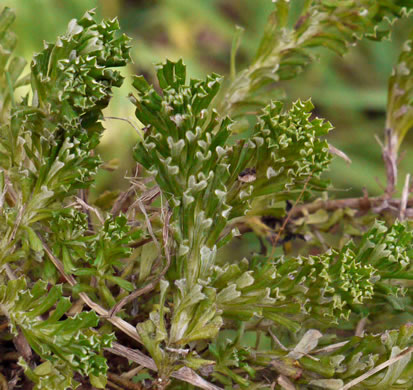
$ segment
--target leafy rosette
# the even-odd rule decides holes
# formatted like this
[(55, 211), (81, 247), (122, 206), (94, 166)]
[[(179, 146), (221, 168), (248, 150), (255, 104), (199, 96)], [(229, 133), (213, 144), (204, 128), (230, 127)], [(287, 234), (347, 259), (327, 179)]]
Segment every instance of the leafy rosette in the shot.
[(8, 316), (13, 333), (17, 335), (20, 330), (35, 352), (44, 359), (53, 363), (55, 369), (60, 367), (62, 371), (61, 376), (66, 376), (65, 369), (69, 372), (78, 372), (83, 375), (90, 375), (98, 377), (106, 374), (107, 368), (106, 360), (102, 355), (103, 348), (110, 346), (114, 335), (102, 335), (92, 329), (98, 325), (99, 319), (94, 311), (80, 313), (72, 317), (63, 318), (71, 307), (70, 298), (62, 298), (62, 286), (54, 285), (46, 295), (47, 283), (39, 281), (29, 290), (24, 278), (8, 281), (7, 285), (0, 286), (0, 308)]
[(382, 222), (377, 222), (362, 237), (359, 243), (349, 242), (340, 250), (332, 249), (323, 254), (306, 257), (280, 257), (271, 262), (257, 255), (251, 262), (246, 261), (221, 267), (215, 266), (212, 278), (213, 284), (217, 289), (217, 303), (224, 317), (246, 321), (255, 317), (269, 319), (296, 332), (306, 319), (316, 319), (322, 323), (329, 325), (343, 319), (348, 320), (352, 312), (356, 315), (374, 313), (385, 304), (391, 304), (398, 310), (406, 304), (404, 297), (407, 291), (403, 286), (402, 281), (413, 277), (411, 257), (413, 253), (412, 233), (403, 223), (397, 223), (388, 229)]
[(79, 20), (73, 19), (69, 24), (66, 34), (58, 38), (55, 44), (46, 43), (44, 50), (35, 56), (32, 65), (32, 86), (35, 96), (35, 102), (41, 108), (67, 124), (77, 123), (81, 122), (84, 128), (94, 128), (96, 120), (101, 119), (101, 110), (107, 106), (111, 95), (112, 88), (121, 86), (123, 79), (119, 72), (109, 68), (125, 66), (129, 59), (129, 39), (125, 35), (115, 36), (119, 29), (119, 25), (116, 19), (97, 23), (92, 19), (93, 13), (89, 11)]
[(332, 128), (331, 124), (318, 118), (311, 119), (313, 106), (311, 101), (302, 102), (297, 100), (290, 110), (284, 111), (282, 102), (273, 102), (263, 110), (263, 114), (259, 117), (252, 136), (247, 140), (241, 141), (230, 149), (229, 162), (232, 169), (232, 177), (228, 184), (229, 189), (228, 202), (233, 208), (230, 215), (234, 217), (242, 216), (249, 210), (254, 199), (261, 203), (266, 196), (273, 201), (289, 199), (293, 200), (304, 188), (318, 190), (325, 189), (327, 182), (320, 179), (321, 174), (328, 168), (331, 159), (327, 143), (323, 138)]

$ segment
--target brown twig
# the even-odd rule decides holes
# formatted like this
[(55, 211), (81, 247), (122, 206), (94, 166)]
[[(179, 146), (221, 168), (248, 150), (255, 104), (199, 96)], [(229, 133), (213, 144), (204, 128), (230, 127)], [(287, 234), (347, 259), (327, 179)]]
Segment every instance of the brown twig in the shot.
[[(107, 386), (116, 390), (124, 390), (123, 388), (119, 386), (115, 383), (109, 380), (107, 380)], [(96, 388), (92, 388), (93, 390)]]
[(135, 190), (134, 186), (132, 185), (128, 190), (120, 194), (116, 201), (115, 202), (112, 208), (111, 213), (114, 217), (118, 216), (118, 215), (124, 206), (124, 205), (133, 194), (134, 194)]
[(282, 389), (287, 390), (296, 390), (296, 388), (292, 382), (285, 376), (283, 375), (279, 375), (279, 376), (277, 379), (277, 383), (280, 385)]
[(1, 356), (0, 357), (0, 361), (15, 361), (19, 360), (19, 359), (21, 355), (16, 351), (14, 351), (5, 353)]
[[(338, 209), (347, 208), (356, 209), (366, 211), (370, 209), (378, 208), (383, 205), (387, 207), (391, 206), (399, 211), (401, 200), (397, 199), (387, 199), (382, 196), (378, 197), (371, 197), (366, 199), (363, 195), (363, 197), (341, 199), (329, 200), (326, 201), (320, 200), (307, 204), (294, 207), (291, 211), (291, 218), (295, 218), (316, 212), (321, 209), (328, 211), (334, 211)], [(413, 207), (413, 199), (407, 201), (407, 207)]]
[[(365, 194), (363, 197), (339, 199), (327, 200), (317, 200), (310, 203), (295, 206), (290, 210), (287, 223), (307, 215), (312, 214), (322, 209), (331, 212), (339, 209), (343, 209), (347, 208), (366, 212), (370, 210), (377, 214), (387, 210), (400, 218), (400, 212), (402, 199), (389, 199), (385, 196), (373, 197), (369, 197)], [(413, 218), (413, 198), (407, 199), (404, 214), (405, 219), (409, 219)], [(236, 225), (241, 235), (252, 231), (251, 226), (245, 222), (238, 222)], [(284, 223), (277, 235), (277, 242), (286, 225), (286, 219)]]
[(272, 329), (268, 329), (268, 332), (275, 343), (284, 351), (289, 352), (289, 349), (284, 346), (281, 342), (275, 335), (271, 330)]
[(140, 241), (129, 244), (129, 248), (130, 247), (135, 249), (140, 247), (152, 241), (152, 237), (151, 237), (144, 239)]
[(143, 287), (133, 292), (119, 301), (108, 313), (109, 317), (114, 317), (123, 307), (137, 298), (148, 293), (154, 289), (166, 272), (169, 267), (168, 263), (157, 278)]
[(397, 161), (397, 136), (395, 136), (390, 128), (386, 128), (385, 133), (385, 145), (382, 145), (380, 141), (379, 143), (382, 149), (382, 154), (385, 166), (386, 172), (387, 181), (386, 192), (387, 197), (391, 197), (394, 192), (396, 187), (398, 174)]

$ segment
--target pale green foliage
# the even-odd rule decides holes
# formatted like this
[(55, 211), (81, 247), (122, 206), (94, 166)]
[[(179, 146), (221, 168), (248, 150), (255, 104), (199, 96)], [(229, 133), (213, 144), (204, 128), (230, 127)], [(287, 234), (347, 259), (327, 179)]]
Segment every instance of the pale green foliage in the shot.
[[(263, 195), (272, 195), (278, 191), (287, 193), (303, 184), (304, 179), (317, 178), (328, 165), (329, 157), (327, 144), (318, 138), (328, 132), (331, 126), (317, 119), (309, 121), (312, 104), (297, 102), (290, 112), (283, 114), (281, 103), (272, 103), (260, 118), (251, 139), (230, 146), (228, 142), (230, 121), (225, 119), (219, 123), (215, 110), (209, 110), (209, 106), (219, 89), (219, 79), (213, 74), (204, 81), (191, 80), (186, 86), (185, 66), (181, 63), (168, 62), (158, 67), (158, 79), (163, 92), (162, 97), (140, 77), (136, 78), (134, 84), (140, 94), (133, 100), (137, 106), (136, 115), (146, 127), (144, 140), (138, 144), (135, 153), (136, 159), (154, 175), (158, 184), (173, 208), (172, 221), (177, 250), (175, 263), (176, 273), (185, 277), (174, 282), (176, 289), (173, 295), (175, 309), (172, 319), (169, 341), (170, 345), (179, 346), (195, 340), (214, 337), (222, 325), (222, 320), (216, 311), (221, 299), (215, 290), (204, 286), (204, 281), (211, 274), (216, 256), (216, 246), (220, 244), (220, 236), (233, 218), (245, 215), (250, 208), (251, 200)], [(142, 338), (160, 325), (152, 319), (144, 325), (137, 326)], [(253, 182), (245, 182), (242, 174), (245, 169), (253, 170)], [(152, 341), (156, 345), (168, 336), (163, 332), (161, 340), (157, 332)], [(236, 232), (229, 233), (229, 238)]]
[[(53, 363), (54, 370), (50, 367), (49, 380), (57, 381), (55, 377), (67, 376), (62, 386), (57, 388), (66, 389), (74, 370), (85, 375), (93, 375), (98, 376), (106, 373), (107, 367), (105, 358), (95, 353), (111, 343), (113, 336), (109, 335), (101, 335), (91, 329), (97, 325), (99, 320), (95, 312), (83, 312), (73, 317), (62, 320), (61, 317), (70, 309), (71, 305), (69, 298), (62, 298), (62, 285), (54, 285), (45, 297), (48, 284), (40, 280), (28, 291), (25, 279), (21, 278), (0, 286), (0, 308), (9, 318), (12, 331), (16, 336), (19, 329), (35, 352), (44, 359)], [(47, 320), (40, 317), (54, 307)]]
[[(285, 350), (276, 348), (267, 350), (263, 352), (256, 352), (241, 345), (240, 340), (245, 330), (241, 329), (234, 339), (220, 339), (210, 346), (211, 353), (218, 360), (214, 376), (223, 383), (230, 386), (235, 382), (245, 388), (252, 387), (253, 383), (244, 378), (246, 373), (251, 377), (257, 376), (256, 362), (260, 361), (260, 365), (269, 365), (293, 382), (298, 381), (309, 384), (295, 384), (297, 389), (334, 389), (338, 390), (347, 382), (390, 358), (395, 356), (407, 347), (412, 345), (413, 328), (411, 324), (403, 325), (399, 330), (392, 330), (380, 336), (369, 335), (362, 337), (351, 337), (346, 344), (336, 347), (333, 351), (323, 350), (323, 340), (320, 333), (311, 329), (301, 336), (292, 347)], [(367, 389), (410, 389), (412, 385), (411, 352), (398, 362), (374, 375), (353, 388), (358, 390)], [(231, 371), (228, 367), (238, 368), (238, 373)]]
[[(119, 73), (108, 68), (123, 66), (127, 64), (128, 56), (128, 38), (124, 35), (120, 37), (114, 37), (119, 27), (117, 20), (109, 21), (104, 21), (98, 24), (92, 19), (93, 13), (89, 12), (80, 20), (73, 19), (69, 24), (66, 34), (58, 38), (55, 44), (45, 44), (45, 49), (35, 56), (31, 66), (32, 70), (32, 86), (34, 94), (35, 105), (56, 115), (62, 120), (64, 124), (81, 123), (87, 129), (92, 129), (97, 119), (100, 119), (101, 111), (108, 103), (111, 93), (111, 88), (121, 86), (122, 78)], [(53, 103), (58, 104), (59, 110), (57, 110)]]
[(413, 127), (413, 40), (413, 31), (408, 39), (404, 43), (401, 54), (389, 80), (388, 93), (387, 118), (386, 126), (396, 138), (396, 147), (398, 148), (409, 130)]
[(116, 284), (130, 292), (134, 286), (126, 280), (114, 275), (117, 268), (122, 267), (121, 259), (129, 257), (132, 251), (127, 245), (142, 235), (141, 230), (131, 230), (127, 223), (126, 217), (122, 215), (115, 218), (108, 217), (96, 234), (88, 233), (87, 214), (72, 209), (63, 209), (54, 213), (49, 225), (54, 234), (50, 239), (55, 254), (62, 260), (65, 271), (84, 277), (96, 277), (101, 292), (105, 298), (106, 304), (110, 306), (114, 304), (114, 299), (107, 290), (105, 281)]
[[(210, 264), (197, 265), (187, 260), (187, 254), (200, 250), (206, 243), (205, 256), (219, 241), (219, 237), (223, 230), (233, 218), (245, 215), (251, 209), (251, 200), (270, 194), (272, 200), (284, 199), (302, 187), (306, 179), (310, 180), (310, 189), (313, 182), (322, 185), (318, 179), (330, 161), (327, 143), (320, 138), (331, 130), (331, 125), (319, 119), (310, 120), (312, 102), (298, 102), (286, 113), (282, 112), (283, 105), (279, 102), (272, 102), (261, 115), (251, 137), (232, 145), (228, 142), (230, 119), (219, 121), (215, 109), (208, 114), (209, 105), (219, 89), (219, 78), (215, 75), (209, 76), (204, 82), (192, 80), (185, 86), (185, 66), (181, 63), (168, 62), (158, 67), (158, 79), (163, 92), (162, 97), (140, 77), (135, 78), (134, 86), (139, 90), (138, 98), (133, 100), (137, 106), (136, 115), (146, 127), (144, 138), (136, 147), (135, 158), (152, 173), (169, 202), (174, 206), (173, 218), (177, 224), (175, 234), (179, 245), (178, 264), (187, 263), (190, 280), (208, 275)], [(251, 172), (251, 179), (244, 179), (245, 172)]]
[(222, 109), (227, 113), (237, 112), (246, 105), (263, 106), (259, 90), (264, 86), (277, 81), (291, 79), (301, 72), (318, 57), (318, 48), (326, 48), (340, 55), (346, 53), (349, 47), (363, 37), (378, 40), (388, 37), (390, 33), (389, 24), (397, 18), (409, 13), (413, 7), (412, 1), (364, 0), (360, 1), (350, 0), (304, 0), (299, 17), (291, 16), (291, 5), (289, 0), (276, 0), (274, 10), (270, 17), (254, 60), (248, 68), (240, 72), (230, 86), (221, 104)]
[(95, 331), (100, 320), (94, 311), (81, 312), (72, 317), (63, 318), (72, 306), (69, 297), (62, 297), (62, 285), (53, 285), (47, 293), (47, 282), (56, 283), (57, 273), (52, 264), (45, 256), (43, 240), (52, 248), (56, 256), (62, 256), (64, 267), (68, 272), (78, 271), (93, 260), (99, 282), (99, 291), (103, 296), (107, 289), (106, 283), (118, 283), (131, 289), (130, 282), (115, 279), (113, 268), (119, 258), (130, 253), (130, 248), (124, 247), (132, 238), (124, 216), (115, 219), (109, 216), (97, 234), (88, 234), (87, 214), (66, 207), (64, 202), (80, 188), (88, 187), (100, 162), (99, 158), (91, 155), (90, 151), (96, 146), (103, 128), (99, 121), (102, 117), (102, 109), (108, 104), (113, 88), (121, 86), (122, 76), (109, 68), (125, 65), (128, 60), (127, 38), (114, 36), (119, 27), (116, 21), (96, 23), (89, 12), (79, 21), (73, 20), (69, 25), (68, 32), (57, 40), (57, 44), (46, 44), (45, 49), (34, 58), (31, 67), (31, 104), (29, 95), (19, 102), (10, 101), (10, 93), (23, 82), (17, 80), (22, 67), (18, 60), (7, 60), (15, 44), (12, 32), (6, 31), (15, 16), (6, 8), (0, 18), (0, 36), (2, 40), (2, 76), (9, 78), (7, 85), (1, 78), (2, 104), (0, 151), (1, 177), (1, 226), (0, 265), (10, 264), (9, 274), (14, 272), (20, 278), (6, 282), (2, 276), (0, 288), (1, 313), (7, 316), (13, 334), (22, 333), (32, 349), (45, 361), (34, 369), (21, 360), (27, 374), (39, 389), (49, 388), (64, 389), (77, 387), (73, 377), (76, 372), (91, 379), (96, 385), (104, 383), (107, 366), (101, 350), (110, 345), (114, 336)]
[[(304, 182), (309, 189), (321, 190), (326, 188), (326, 182), (320, 180), (320, 176), (328, 167), (330, 160), (327, 142), (321, 138), (331, 130), (332, 125), (318, 118), (310, 119), (313, 106), (311, 101), (302, 102), (297, 100), (289, 111), (283, 112), (283, 104), (279, 102), (272, 102), (263, 109), (263, 114), (259, 116), (251, 137), (247, 140), (242, 140), (235, 146), (229, 147), (229, 161), (233, 170), (231, 180), (227, 185), (230, 189), (229, 195), (230, 203), (233, 208), (230, 216), (235, 217), (241, 216), (251, 208), (250, 201), (262, 202), (264, 196), (269, 196), (273, 203), (279, 200), (294, 199), (294, 194), (304, 189)], [(253, 172), (250, 182), (242, 179), (243, 172)], [(253, 209), (250, 214), (254, 213)], [(234, 179), (238, 178), (238, 182)]]
[[(312, 102), (298, 100), (289, 107), (273, 99), (261, 100), (260, 87), (295, 76), (314, 60), (321, 46), (343, 55), (351, 44), (364, 37), (380, 39), (388, 35), (387, 22), (408, 13), (413, 6), (410, 1), (302, 1), (301, 15), (291, 18), (289, 1), (277, 0), (252, 66), (236, 74), (234, 61), (240, 34), (234, 38), (232, 83), (226, 84), (221, 76), (212, 73), (203, 80), (187, 80), (184, 62), (167, 61), (157, 67), (159, 86), (151, 86), (141, 75), (134, 78), (135, 95), (130, 96), (143, 130), (134, 152), (140, 175), (133, 178), (131, 189), (116, 199), (89, 205), (87, 194), (101, 160), (93, 153), (102, 132), (102, 111), (109, 102), (113, 88), (121, 86), (122, 76), (111, 68), (123, 66), (129, 61), (128, 38), (117, 34), (117, 20), (95, 23), (91, 13), (70, 22), (67, 32), (35, 56), (30, 68), (31, 92), (19, 102), (11, 100), (13, 90), (25, 81), (19, 77), (19, 60), (10, 59), (14, 38), (8, 29), (14, 16), (6, 9), (0, 18), (0, 96), (1, 110), (0, 157), (0, 312), (10, 324), (9, 339), (21, 333), (40, 360), (36, 367), (21, 357), (20, 364), (36, 388), (76, 389), (75, 374), (88, 378), (93, 387), (105, 388), (107, 367), (102, 351), (112, 343), (111, 323), (125, 330), (143, 345), (147, 367), (157, 366), (158, 378), (166, 383), (181, 367), (192, 368), (220, 386), (265, 389), (285, 378), (297, 389), (335, 389), (411, 347), (413, 328), (398, 314), (413, 312), (411, 291), (413, 235), (407, 222), (367, 220), (353, 233), (354, 240), (341, 239), (338, 245), (328, 246), (323, 240), (299, 243), (298, 254), (266, 252), (241, 259), (220, 256), (219, 250), (254, 219), (269, 232), (275, 232), (258, 217), (265, 216), (284, 226), (271, 244), (279, 244), (302, 232), (321, 233), (305, 209), (299, 222), (288, 224), (287, 214), (295, 201), (306, 200), (330, 188), (322, 176), (332, 160), (326, 138), (333, 125), (314, 116)], [(408, 42), (390, 81), (388, 124), (401, 140), (411, 125), (411, 50)], [(412, 385), (411, 352), (354, 387), (360, 389), (409, 389)], [(352, 336), (360, 319), (369, 318), (364, 336)], [(343, 212), (334, 214), (326, 231), (344, 216)], [(122, 318), (107, 317), (108, 311), (122, 302), (122, 310), (110, 312)], [(135, 289), (134, 301), (122, 301)], [(254, 119), (244, 107), (255, 106)], [(182, 389), (186, 385), (171, 381), (171, 387)], [(239, 123), (244, 120), (245, 132), (239, 135)], [(103, 315), (82, 307), (82, 301)], [(396, 330), (387, 330), (387, 320)]]
[(4, 124), (2, 146), (0, 146), (0, 159), (2, 166), (11, 170), (10, 175), (18, 175), (24, 203), (31, 198), (27, 209), (48, 207), (54, 200), (67, 196), (68, 192), (87, 187), (99, 163), (99, 159), (90, 155), (89, 151), (97, 145), (102, 128), (98, 120), (102, 118), (102, 110), (108, 104), (112, 87), (119, 87), (122, 82), (121, 74), (109, 68), (124, 65), (128, 59), (127, 38), (123, 36), (115, 39), (114, 35), (118, 27), (117, 22), (107, 22), (97, 25), (92, 18), (88, 12), (81, 20), (71, 22), (67, 33), (58, 39), (57, 44), (46, 44), (46, 48), (33, 59), (31, 77), (33, 101), (30, 105), (27, 97), (11, 111), (11, 124)]
[(384, 291), (395, 298), (403, 294), (402, 290), (387, 279), (391, 276), (392, 279), (403, 279), (412, 275), (412, 267), (409, 254), (413, 249), (412, 234), (403, 224), (398, 223), (388, 229), (381, 223), (377, 222), (369, 231), (364, 234), (357, 246), (351, 241), (338, 251), (333, 249), (321, 255), (295, 258), (285, 257), (278, 258), (271, 262), (265, 257), (256, 257), (250, 261), (244, 260), (237, 264), (215, 267), (212, 284), (219, 292), (217, 296), (218, 306), (222, 311), (224, 317), (236, 319), (250, 320), (253, 316), (260, 315), (288, 328), (293, 331), (298, 331), (303, 320), (316, 319), (330, 326), (332, 322), (337, 322), (342, 317), (348, 319), (351, 313), (361, 311), (367, 314), (370, 306), (382, 305), (381, 298), (374, 295)]
[(35, 384), (34, 389), (37, 390), (42, 390), (47, 388), (51, 388), (59, 390), (65, 390), (69, 388), (77, 388), (79, 384), (73, 378), (73, 371), (68, 368), (66, 364), (59, 361), (55, 361), (53, 362), (47, 361), (38, 366), (34, 369), (31, 368), (23, 358), (19, 358), (19, 364), (25, 369), (25, 375)]
[(21, 57), (13, 56), (13, 51), (17, 42), (17, 38), (13, 32), (9, 29), (15, 18), (14, 13), (8, 8), (4, 8), (0, 16), (0, 86), (1, 90), (0, 95), (0, 121), (2, 121), (7, 111), (7, 109), (10, 103), (15, 104), (13, 95), (15, 89), (27, 83), (28, 81), (27, 77), (20, 77), (27, 62)]
[[(152, 174), (172, 209), (171, 224), (175, 249), (168, 282), (163, 284), (159, 307), (150, 314), (150, 319), (137, 327), (146, 347), (157, 363), (162, 375), (167, 376), (172, 366), (179, 367), (186, 361), (173, 351), (197, 340), (214, 338), (225, 324), (260, 321), (295, 333), (312, 324), (324, 330), (343, 320), (353, 321), (362, 314), (376, 313), (376, 308), (387, 304), (389, 312), (406, 304), (405, 290), (397, 286), (395, 279), (411, 278), (411, 234), (403, 224), (396, 224), (389, 229), (379, 222), (356, 243), (350, 242), (340, 249), (332, 249), (317, 256), (272, 258), (260, 257), (222, 266), (215, 265), (217, 248), (237, 234), (229, 225), (235, 218), (254, 215), (254, 203), (266, 204), (265, 212), (280, 206), (279, 201), (296, 199), (300, 192), (327, 188), (319, 176), (328, 166), (330, 159), (327, 143), (321, 139), (331, 129), (331, 125), (319, 119), (311, 119), (312, 102), (296, 102), (290, 110), (284, 111), (282, 102), (271, 102), (258, 117), (257, 123), (244, 139), (234, 142), (231, 137), (232, 122), (223, 115), (233, 111), (236, 104), (267, 82), (292, 77), (314, 58), (310, 46), (327, 46), (343, 55), (349, 44), (367, 34), (380, 38), (386, 34), (376, 31), (375, 26), (391, 9), (395, 14), (404, 13), (402, 6), (389, 9), (385, 2), (375, 5), (371, 2), (358, 9), (354, 3), (307, 2), (296, 28), (287, 34), (288, 2), (278, 1), (254, 64), (240, 74), (226, 91), (225, 101), (220, 103), (221, 116), (213, 109), (219, 86), (219, 78), (213, 74), (204, 81), (190, 80), (187, 86), (185, 68), (182, 62), (158, 65), (158, 77), (161, 95), (140, 76), (133, 83), (139, 94), (131, 99), (137, 107), (136, 116), (145, 125), (143, 139), (135, 148), (135, 158)], [(211, 350), (217, 363), (215, 377), (229, 386), (234, 381), (242, 386), (252, 386), (259, 358), (254, 362), (257, 352), (236, 352), (226, 343), (222, 350)], [(305, 367), (322, 375), (313, 385), (323, 387), (344, 385), (338, 372), (347, 372), (346, 379), (357, 376), (356, 361), (363, 359), (357, 354), (347, 368), (338, 365), (344, 358), (333, 356), (328, 370), (321, 364), (312, 364), (311, 359), (303, 358)], [(379, 358), (367, 355), (363, 370), (374, 367)], [(286, 359), (285, 369), (295, 379), (294, 361)], [(167, 291), (172, 291), (173, 312), (169, 314), (169, 305), (165, 306)], [(243, 368), (249, 379), (230, 370), (237, 367)], [(170, 329), (165, 324), (168, 316), (171, 322)], [(375, 343), (380, 347), (380, 339), (376, 338)], [(335, 373), (339, 378), (329, 380)]]

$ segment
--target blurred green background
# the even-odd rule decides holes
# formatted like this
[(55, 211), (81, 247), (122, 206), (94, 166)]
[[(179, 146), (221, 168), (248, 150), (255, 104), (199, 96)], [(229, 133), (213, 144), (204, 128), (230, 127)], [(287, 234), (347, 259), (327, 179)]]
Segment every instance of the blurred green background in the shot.
[[(127, 81), (117, 93), (105, 115), (127, 118), (135, 123), (132, 105), (126, 100), (130, 90), (128, 79), (133, 74), (143, 74), (154, 83), (154, 65), (168, 58), (173, 60), (184, 59), (191, 77), (204, 77), (209, 71), (227, 75), (229, 71), (229, 55), (236, 24), (244, 27), (245, 31), (237, 57), (237, 68), (242, 69), (253, 57), (268, 16), (273, 6), (271, 0), (59, 0), (2, 0), (0, 4), (11, 6), (18, 15), (14, 27), (19, 37), (18, 52), (30, 60), (33, 53), (40, 50), (44, 41), (54, 41), (57, 35), (63, 34), (70, 19), (81, 16), (86, 10), (95, 8), (99, 17), (119, 17), (123, 31), (132, 38), (132, 51), (133, 65), (123, 72)], [(287, 92), (286, 101), (312, 97), (318, 115), (331, 121), (335, 128), (329, 139), (332, 144), (345, 152), (353, 161), (350, 166), (342, 160), (336, 157), (329, 172), (338, 197), (359, 196), (364, 186), (372, 196), (381, 193), (380, 182), (384, 187), (385, 179), (380, 149), (374, 135), (382, 136), (385, 116), (387, 81), (409, 29), (413, 24), (411, 18), (395, 24), (392, 42), (378, 43), (363, 41), (342, 59), (326, 52), (318, 63), (314, 64), (296, 79), (283, 85)], [(121, 167), (113, 173), (100, 171), (95, 191), (99, 193), (105, 189), (113, 189), (126, 186), (125, 174), (130, 174), (133, 166), (130, 150), (138, 138), (135, 130), (124, 121), (108, 120), (99, 150), (104, 160), (119, 158), (123, 161)], [(402, 147), (399, 188), (402, 184), (404, 175), (413, 164), (413, 153), (408, 153), (413, 143), (413, 134), (410, 132)], [(293, 4), (301, 1), (292, 0)]]

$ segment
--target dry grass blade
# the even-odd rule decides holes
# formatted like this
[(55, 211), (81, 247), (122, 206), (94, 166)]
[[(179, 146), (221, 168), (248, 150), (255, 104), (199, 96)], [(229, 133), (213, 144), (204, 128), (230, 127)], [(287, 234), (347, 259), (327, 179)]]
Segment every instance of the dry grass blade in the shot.
[(385, 132), (386, 138), (386, 143), (384, 146), (379, 142), (382, 148), (382, 154), (386, 170), (387, 183), (386, 192), (387, 196), (391, 197), (394, 192), (396, 187), (398, 174), (397, 157), (396, 144), (397, 146), (397, 136), (393, 134), (391, 129), (387, 128)]
[(359, 337), (363, 337), (364, 331), (366, 325), (368, 320), (367, 317), (363, 317), (358, 323), (355, 332), (355, 336)]
[(137, 375), (140, 371), (142, 371), (145, 367), (141, 366), (143, 365), (138, 365), (138, 366), (126, 372), (123, 372), (121, 375), (121, 377), (126, 379), (130, 379)]
[(16, 236), (18, 230), (20, 226), (26, 206), (25, 204), (24, 206), (20, 206), (18, 212), (11, 235), (9, 240), (10, 242), (14, 240)]
[(151, 238), (147, 238), (140, 241), (129, 244), (130, 247), (135, 249), (140, 247), (152, 241), (152, 238), (150, 237)]
[[(106, 350), (116, 355), (124, 357), (138, 364), (154, 371), (157, 371), (157, 367), (153, 360), (140, 352), (140, 351), (129, 348), (115, 342), (111, 348), (106, 348)], [(186, 382), (205, 390), (221, 390), (223, 389), (210, 383), (204, 379), (191, 369), (187, 367), (183, 367), (180, 369), (172, 373), (171, 376), (175, 378)]]
[(347, 164), (351, 164), (352, 162), (352, 161), (344, 152), (330, 144), (328, 145), (329, 149), (329, 152), (343, 159)]
[(280, 375), (277, 379), (277, 383), (281, 386), (282, 389), (287, 390), (296, 390), (296, 388), (292, 382), (285, 376), (284, 375)]
[(283, 351), (287, 351), (289, 352), (290, 350), (284, 346), (281, 342), (269, 328), (268, 331), (268, 332), (273, 340)]
[(123, 388), (117, 385), (113, 382), (109, 380), (107, 380), (107, 387), (108, 387), (115, 390), (123, 390)]
[(4, 269), (7, 275), (10, 280), (15, 280), (17, 279), (14, 273), (9, 264), (7, 264), (7, 263), (3, 265), (3, 269)]
[(402, 222), (405, 219), (406, 215), (407, 204), (408, 200), (410, 183), (410, 174), (407, 174), (406, 176), (404, 185), (401, 197), (399, 213), (399, 217)]
[(348, 341), (345, 341), (341, 342), (317, 349), (312, 352), (314, 353), (328, 353), (340, 348), (350, 342)]
[(141, 136), (140, 129), (130, 120), (126, 118), (117, 117), (113, 116), (108, 116), (103, 118), (105, 120), (111, 119), (112, 120), (116, 120), (123, 121), (127, 123), (134, 128), (138, 135)]
[(92, 211), (96, 216), (101, 224), (104, 224), (104, 220), (102, 216), (101, 216), (99, 212), (95, 207), (91, 206), (87, 203), (83, 199), (79, 197), (75, 197), (76, 201), (82, 206), (84, 210), (89, 212)]
[(142, 288), (136, 290), (127, 296), (122, 299), (108, 312), (108, 317), (112, 318), (126, 305), (134, 300), (140, 296), (144, 295), (148, 293), (154, 289), (167, 270), (167, 266), (164, 269), (158, 277), (154, 280), (146, 285)]
[(115, 217), (118, 216), (124, 205), (133, 194), (134, 194), (135, 190), (134, 186), (131, 186), (128, 190), (120, 194), (116, 201), (115, 202), (111, 210), (111, 214)]

